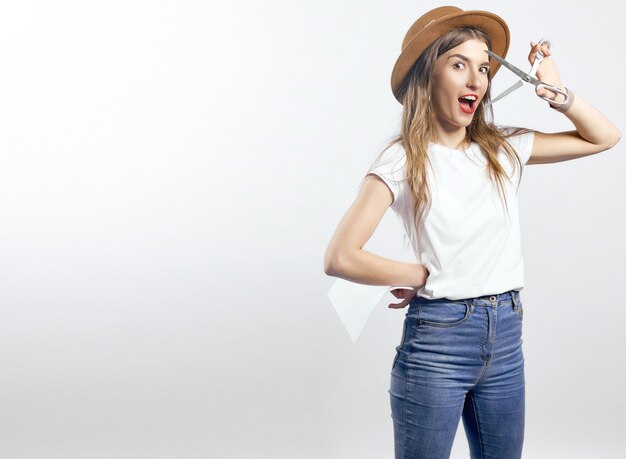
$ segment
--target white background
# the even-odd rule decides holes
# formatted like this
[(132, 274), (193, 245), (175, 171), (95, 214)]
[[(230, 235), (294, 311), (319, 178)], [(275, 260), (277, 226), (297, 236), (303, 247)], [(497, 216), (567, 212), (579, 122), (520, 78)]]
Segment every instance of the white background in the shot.
[[(419, 15), (442, 4), (429, 1), (122, 1), (3, 1), (0, 10), (0, 456), (8, 458), (392, 458), (393, 436), (388, 394), (389, 374), (406, 311), (377, 306), (357, 343), (353, 344), (326, 296), (334, 280), (323, 273), (323, 253), (337, 224), (353, 200), (366, 169), (398, 127), (401, 107), (391, 95), (389, 77), (406, 31)], [(625, 141), (611, 150), (574, 161), (526, 168), (520, 197), (523, 244), (526, 266), (524, 341), (527, 387), (525, 458), (626, 457), (626, 368), (624, 279), (626, 274)], [(507, 59), (526, 69), (530, 41), (549, 37), (563, 81), (625, 131), (623, 2), (476, 2), (456, 1), (460, 8), (491, 10), (507, 20), (513, 37)], [(574, 129), (566, 117), (548, 108), (528, 85), (495, 105), (497, 122), (551, 132)], [(390, 210), (366, 248), (387, 257), (414, 261), (403, 244), (401, 226)], [(494, 96), (516, 79), (503, 68), (494, 79)], [(454, 458), (469, 456), (461, 426), (453, 452)]]

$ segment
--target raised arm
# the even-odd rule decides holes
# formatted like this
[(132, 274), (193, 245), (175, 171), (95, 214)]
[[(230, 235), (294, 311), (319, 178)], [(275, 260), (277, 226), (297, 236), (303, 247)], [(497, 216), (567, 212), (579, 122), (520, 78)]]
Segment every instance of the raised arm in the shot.
[[(532, 153), (527, 164), (545, 164), (570, 160), (598, 153), (612, 148), (621, 138), (621, 132), (602, 114), (576, 92), (572, 106), (563, 114), (574, 123), (576, 130), (553, 133), (536, 132)], [(562, 88), (563, 86), (554, 60), (548, 56), (552, 53), (545, 45), (541, 50), (546, 57), (539, 65), (537, 72), (537, 78), (541, 81)], [(559, 102), (564, 99), (564, 96), (555, 94), (544, 89), (538, 89), (537, 94), (550, 98)], [(531, 51), (528, 57), (532, 65), (539, 49), (538, 45), (531, 42)]]
[(421, 288), (425, 283), (427, 276), (427, 269), (420, 264), (402, 262), (393, 260), (377, 255), (362, 249), (377, 227), (386, 211), (392, 203), (393, 195), (391, 191), (383, 181), (375, 175), (371, 174), (366, 177), (354, 202), (341, 220), (327, 248), (324, 258), (324, 272), (328, 275), (345, 279), (353, 282), (370, 285), (401, 285)]

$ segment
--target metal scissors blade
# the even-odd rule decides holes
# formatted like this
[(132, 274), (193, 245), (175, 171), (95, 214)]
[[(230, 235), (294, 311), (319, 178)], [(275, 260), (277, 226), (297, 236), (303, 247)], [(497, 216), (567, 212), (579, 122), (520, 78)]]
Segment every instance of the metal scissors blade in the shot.
[(491, 100), (492, 104), (503, 98), (512, 92), (523, 86), (524, 83), (520, 80), (519, 79), (516, 83), (499, 95), (495, 98)]
[[(547, 101), (552, 105), (560, 106), (565, 104), (568, 102), (569, 98), (568, 94), (562, 89), (557, 87), (540, 81), (533, 76), (521, 70), (496, 54), (488, 50), (485, 50), (486, 53), (521, 78), (521, 82), (526, 82), (532, 84), (536, 87), (535, 91), (540, 88), (544, 88), (553, 93), (563, 95), (564, 99), (561, 103), (544, 96), (538, 96)], [(503, 98), (500, 95), (497, 99)]]
[[(549, 50), (551, 47), (551, 42), (546, 38), (542, 38), (537, 44), (540, 46), (537, 52), (531, 69), (528, 73), (531, 77), (536, 77), (536, 73), (539, 65), (545, 56), (541, 50), (541, 45), (546, 44)], [(523, 81), (519, 80), (506, 90), (496, 97), (491, 100), (492, 104), (505, 97), (512, 92), (523, 86)]]
[(541, 82), (534, 77), (516, 67), (496, 54), (486, 49), (485, 52), (501, 64), (510, 70), (514, 73), (519, 77), (520, 77), (523, 82), (527, 82), (536, 86), (541, 83)]

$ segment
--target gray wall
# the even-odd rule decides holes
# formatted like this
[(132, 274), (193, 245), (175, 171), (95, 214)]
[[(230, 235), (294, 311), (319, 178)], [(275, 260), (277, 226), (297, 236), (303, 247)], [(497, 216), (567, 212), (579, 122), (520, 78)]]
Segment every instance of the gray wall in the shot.
[[(388, 393), (389, 375), (405, 312), (379, 305), (354, 345), (325, 295), (335, 280), (323, 274), (322, 256), (334, 229), (352, 201), (366, 169), (398, 125), (401, 108), (390, 93), (389, 76), (406, 30), (418, 16), (440, 3), (425, 1), (260, 2), (146, 1), (80, 2), (5, 2), (0, 10), (0, 431), (3, 458), (392, 458), (393, 442)], [(521, 222), (526, 269), (524, 342), (527, 367), (526, 458), (622, 457), (625, 448), (626, 364), (623, 326), (626, 316), (622, 292), (626, 276), (625, 141), (612, 150), (576, 161), (526, 168), (521, 191)], [(622, 55), (624, 4), (616, 1), (507, 3), (456, 1), (462, 9), (488, 9), (507, 19), (513, 35), (508, 59), (526, 69), (530, 40), (549, 37), (563, 81), (626, 131), (622, 97), (625, 61)], [(496, 122), (551, 132), (574, 128), (566, 117), (552, 110), (526, 86), (496, 105)], [(366, 248), (384, 256), (415, 260), (402, 244), (402, 228), (390, 210)], [(494, 80), (494, 95), (515, 81), (514, 76), (503, 69)], [(461, 426), (452, 457), (468, 457)]]

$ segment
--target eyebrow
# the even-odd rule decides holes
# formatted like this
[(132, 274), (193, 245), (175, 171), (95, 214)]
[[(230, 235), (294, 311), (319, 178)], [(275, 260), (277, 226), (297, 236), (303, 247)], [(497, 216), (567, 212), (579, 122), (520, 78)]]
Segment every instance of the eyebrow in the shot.
[[(461, 54), (456, 54), (449, 56), (448, 60), (453, 58), (456, 57), (460, 58), (465, 61), (469, 61), (471, 60), (467, 57)], [(490, 64), (487, 60), (480, 65), (488, 65)]]

